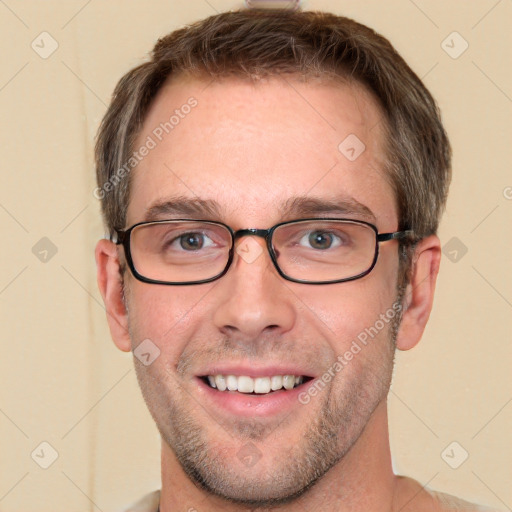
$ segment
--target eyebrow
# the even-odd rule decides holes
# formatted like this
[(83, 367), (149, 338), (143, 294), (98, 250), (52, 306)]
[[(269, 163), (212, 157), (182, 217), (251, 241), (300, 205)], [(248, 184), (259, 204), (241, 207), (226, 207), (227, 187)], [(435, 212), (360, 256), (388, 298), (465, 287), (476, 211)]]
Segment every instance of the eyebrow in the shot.
[(200, 217), (210, 219), (220, 218), (220, 209), (218, 203), (212, 200), (205, 200), (197, 198), (190, 198), (183, 196), (179, 196), (155, 203), (147, 209), (145, 216), (145, 221), (151, 221), (161, 219), (170, 216)]
[[(343, 196), (330, 199), (307, 196), (299, 196), (287, 199), (281, 206), (280, 210), (284, 216), (290, 220), (313, 216), (333, 214), (360, 218), (372, 222), (377, 220), (370, 208), (351, 197)], [(144, 221), (151, 221), (179, 216), (183, 217), (200, 218), (208, 220), (221, 220), (221, 206), (216, 201), (209, 199), (191, 198), (183, 196), (178, 196), (155, 203), (147, 209)]]
[(370, 208), (351, 197), (345, 196), (336, 197), (331, 199), (319, 198), (304, 196), (290, 198), (284, 203), (283, 208), (287, 215), (296, 216), (310, 216), (330, 214), (361, 217), (365, 220), (376, 222), (376, 217)]

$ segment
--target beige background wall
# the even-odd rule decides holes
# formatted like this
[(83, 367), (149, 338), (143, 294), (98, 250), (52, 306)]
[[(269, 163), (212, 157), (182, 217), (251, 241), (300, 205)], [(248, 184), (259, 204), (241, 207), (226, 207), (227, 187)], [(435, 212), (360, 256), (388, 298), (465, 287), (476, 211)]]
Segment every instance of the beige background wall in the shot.
[[(241, 1), (205, 0), (137, 2), (89, 0), (58, 1), (7, 0), (0, 2), (0, 29), (2, 64), (0, 69), (1, 147), (0, 215), (1, 235), (0, 300), (2, 331), (0, 366), (0, 511), (113, 511), (159, 486), (159, 439), (138, 390), (130, 356), (117, 351), (110, 339), (101, 300), (95, 282), (94, 243), (102, 234), (98, 202), (93, 196), (92, 140), (119, 76), (142, 60), (158, 37), (185, 23), (240, 5)], [(454, 181), (440, 234), (445, 250), (433, 316), (422, 343), (413, 351), (399, 355), (390, 400), (392, 446), (395, 468), (432, 487), (486, 502), (507, 511), (512, 508), (510, 425), (512, 417), (511, 357), (512, 280), (511, 261), (512, 179), (510, 156), (512, 97), (511, 47), (512, 4), (509, 0), (449, 1), (400, 0), (355, 2), (310, 0), (305, 8), (331, 10), (368, 24), (388, 37), (438, 98), (454, 149)], [(456, 30), (470, 47), (456, 58), (465, 41), (450, 34)], [(461, 462), (464, 449), (470, 456), (457, 470), (449, 467)], [(39, 466), (52, 462), (52, 448), (59, 456), (47, 470)], [(444, 461), (440, 453), (455, 440), (459, 445), (449, 448)], [(49, 57), (53, 42), (43, 31), (47, 31), (59, 46)]]

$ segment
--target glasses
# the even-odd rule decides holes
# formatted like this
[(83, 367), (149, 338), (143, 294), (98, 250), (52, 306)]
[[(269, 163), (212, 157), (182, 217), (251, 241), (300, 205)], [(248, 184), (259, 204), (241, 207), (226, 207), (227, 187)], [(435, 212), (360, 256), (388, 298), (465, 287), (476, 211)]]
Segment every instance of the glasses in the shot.
[(221, 222), (183, 219), (146, 222), (138, 223), (126, 230), (116, 230), (117, 239), (115, 243), (123, 245), (129, 267), (135, 278), (146, 283), (169, 285), (187, 285), (211, 282), (225, 275), (233, 260), (236, 239), (246, 236), (257, 236), (265, 239), (267, 248), (276, 270), (284, 279), (294, 282), (308, 284), (332, 284), (359, 279), (369, 274), (376, 264), (379, 252), (379, 243), (391, 240), (403, 240), (412, 236), (413, 232), (409, 230), (379, 234), (375, 225), (360, 220), (324, 218), (314, 218), (284, 222), (267, 229), (243, 229), (235, 231)]

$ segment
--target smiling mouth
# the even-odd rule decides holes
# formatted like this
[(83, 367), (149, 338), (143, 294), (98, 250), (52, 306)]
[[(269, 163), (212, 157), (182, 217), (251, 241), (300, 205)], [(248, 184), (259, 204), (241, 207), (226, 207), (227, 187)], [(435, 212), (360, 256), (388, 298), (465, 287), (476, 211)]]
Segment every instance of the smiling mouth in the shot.
[(208, 386), (222, 392), (237, 392), (246, 394), (261, 395), (268, 394), (282, 390), (291, 390), (313, 379), (312, 377), (301, 375), (277, 375), (269, 377), (259, 377), (253, 378), (249, 376), (224, 375), (218, 374), (200, 377)]

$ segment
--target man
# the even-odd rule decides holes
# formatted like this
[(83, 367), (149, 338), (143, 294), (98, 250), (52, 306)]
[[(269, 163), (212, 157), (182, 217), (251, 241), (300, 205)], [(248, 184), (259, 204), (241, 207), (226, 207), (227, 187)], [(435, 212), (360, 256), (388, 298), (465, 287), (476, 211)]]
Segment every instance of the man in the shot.
[(389, 447), (386, 404), (395, 350), (407, 350), (418, 344), (430, 314), (441, 254), (436, 232), (450, 182), (450, 147), (433, 98), (385, 38), (351, 20), (325, 13), (251, 10), (219, 14), (166, 36), (156, 44), (151, 60), (122, 77), (99, 131), (96, 154), (99, 195), (110, 238), (97, 244), (98, 281), (114, 343), (123, 351), (134, 351), (138, 379), (146, 402), (162, 437), (162, 488), (131, 509), (149, 511), (243, 511), (256, 510), (383, 511), (485, 510), (458, 499), (423, 489), (419, 483), (393, 474)]

